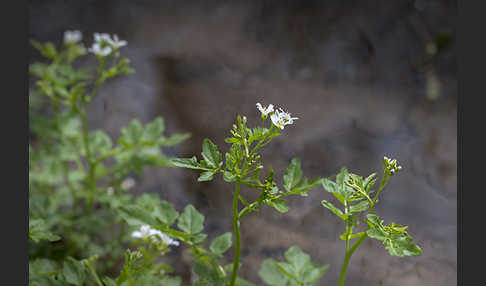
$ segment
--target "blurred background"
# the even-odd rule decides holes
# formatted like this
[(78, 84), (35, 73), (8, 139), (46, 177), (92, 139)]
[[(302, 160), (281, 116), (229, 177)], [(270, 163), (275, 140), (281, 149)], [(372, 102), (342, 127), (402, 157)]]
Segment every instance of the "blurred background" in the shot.
[[(115, 139), (121, 127), (136, 117), (144, 123), (160, 115), (166, 120), (167, 133), (189, 132), (193, 137), (165, 152), (172, 156), (187, 157), (200, 154), (202, 139), (208, 137), (225, 152), (229, 145), (223, 142), (238, 114), (247, 116), (250, 127), (258, 124), (259, 114), (254, 103), (278, 105), (299, 118), (263, 151), (264, 165), (273, 167), (277, 174), (282, 174), (293, 156), (301, 158), (304, 175), (311, 177), (332, 177), (345, 165), (351, 172), (366, 176), (373, 172), (381, 173), (383, 156), (395, 158), (404, 169), (391, 179), (375, 212), (388, 223), (392, 221), (409, 226), (409, 232), (423, 251), (423, 256), (402, 259), (390, 256), (378, 241), (370, 239), (361, 246), (350, 261), (346, 285), (456, 285), (457, 249), (457, 72), (455, 42), (456, 1), (437, 0), (355, 1), (211, 1), (86, 0), (82, 1), (29, 1), (29, 38), (61, 44), (64, 31), (77, 29), (83, 33), (85, 46), (91, 45), (93, 32), (116, 34), (129, 44), (120, 51), (131, 60), (136, 73), (118, 78), (106, 84), (93, 104), (89, 119), (90, 129), (103, 129)], [(336, 285), (344, 255), (344, 242), (338, 238), (345, 226), (319, 203), (332, 197), (320, 187), (310, 191), (309, 197), (289, 197), (290, 212), (283, 216), (267, 206), (242, 221), (242, 261), (241, 276), (259, 285), (264, 285), (256, 274), (263, 260), (270, 257), (281, 260), (286, 249), (295, 244), (311, 255), (314, 263), (332, 265), (318, 285)], [(186, 169), (147, 168), (142, 176), (134, 176), (136, 193), (155, 192), (181, 210), (187, 204), (192, 204), (206, 216), (205, 229), (210, 239), (232, 229), (231, 212), (232, 186), (218, 178), (210, 182), (197, 183), (198, 172)], [(191, 265), (183, 250), (178, 247), (167, 258), (177, 274), (188, 280)], [(32, 48), (29, 63), (41, 59)], [(256, 199), (256, 194), (244, 188), (243, 195)]]

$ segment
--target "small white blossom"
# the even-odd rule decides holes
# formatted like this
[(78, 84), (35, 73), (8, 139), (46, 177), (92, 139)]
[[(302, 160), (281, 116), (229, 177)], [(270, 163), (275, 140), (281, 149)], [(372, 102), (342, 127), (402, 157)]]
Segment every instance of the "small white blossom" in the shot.
[(269, 106), (264, 108), (260, 103), (256, 103), (256, 105), (257, 107), (264, 117), (269, 116), (267, 115), (271, 113), (272, 111), (273, 113), (274, 108), (273, 104), (267, 105)]
[(102, 56), (108, 56), (110, 53), (111, 55), (112, 50), (111, 46), (108, 45), (102, 46), (100, 43), (96, 42), (94, 43), (93, 43), (92, 47), (88, 49), (88, 51), (94, 53), (95, 55)]
[(128, 178), (124, 180), (121, 185), (121, 188), (125, 190), (128, 190), (134, 187), (136, 184), (135, 180), (132, 178)]
[(144, 226), (141, 226), (139, 231), (136, 231), (132, 232), (132, 237), (137, 238), (146, 239), (150, 237), (154, 242), (160, 241), (167, 245), (168, 246), (172, 245), (176, 246), (180, 246), (178, 241), (173, 239), (166, 234), (158, 230), (154, 229), (147, 225), (142, 225)]
[(102, 43), (100, 42), (105, 42), (110, 44), (111, 40), (111, 38), (109, 34), (105, 33), (96, 33), (96, 32), (92, 35), (94, 35), (94, 38), (95, 42)]
[(82, 40), (82, 34), (80, 31), (76, 30), (72, 31), (68, 30), (64, 32), (64, 43), (76, 43)]
[(142, 225), (144, 226), (141, 226), (139, 231), (136, 231), (132, 232), (132, 237), (137, 238), (141, 238), (143, 239), (147, 238), (152, 235), (152, 231), (154, 230), (147, 225)]
[(112, 187), (108, 187), (107, 190), (108, 195), (113, 195), (114, 191), (114, 188)]
[(121, 40), (120, 41), (118, 37), (116, 34), (113, 36), (113, 40), (109, 39), (109, 41), (113, 48), (117, 49), (119, 48), (127, 45), (127, 41)]
[(178, 246), (179, 246), (179, 242), (178, 241), (173, 239), (166, 234), (160, 231), (157, 231), (156, 235), (158, 236), (163, 243), (169, 246), (171, 245)]
[(281, 129), (284, 129), (284, 126), (287, 125), (293, 124), (293, 121), (299, 118), (295, 117), (291, 117), (291, 114), (286, 112), (284, 112), (280, 107), (280, 112), (279, 110), (275, 110), (275, 111), (271, 116), (272, 123), (277, 127)]
[(109, 34), (105, 33), (94, 33), (94, 39), (95, 41), (89, 51), (97, 55), (102, 56), (106, 56), (110, 54), (115, 50), (119, 49), (119, 48), (127, 45), (127, 41), (122, 40), (121, 41), (115, 33), (112, 38)]

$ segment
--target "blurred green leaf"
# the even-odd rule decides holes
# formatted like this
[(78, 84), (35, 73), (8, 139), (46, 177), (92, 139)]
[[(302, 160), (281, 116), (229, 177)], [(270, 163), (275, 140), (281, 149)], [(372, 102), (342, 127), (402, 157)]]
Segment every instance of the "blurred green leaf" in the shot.
[(189, 205), (184, 208), (184, 209), (183, 213), (179, 216), (177, 226), (183, 231), (189, 234), (196, 234), (202, 231), (203, 229), (204, 216), (195, 209), (193, 205)]
[(231, 231), (221, 235), (212, 240), (211, 244), (210, 245), (210, 250), (214, 253), (218, 255), (221, 255), (231, 247), (232, 243), (232, 235)]

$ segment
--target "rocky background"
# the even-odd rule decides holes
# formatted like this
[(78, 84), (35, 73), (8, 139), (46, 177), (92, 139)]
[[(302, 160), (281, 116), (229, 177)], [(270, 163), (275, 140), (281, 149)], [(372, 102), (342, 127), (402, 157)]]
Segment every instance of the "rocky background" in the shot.
[[(121, 53), (131, 59), (137, 73), (111, 81), (101, 91), (89, 115), (91, 129), (102, 128), (115, 138), (121, 127), (134, 118), (146, 122), (160, 115), (165, 117), (168, 133), (191, 132), (192, 138), (166, 152), (173, 156), (185, 157), (200, 153), (202, 139), (207, 137), (226, 150), (224, 139), (238, 114), (247, 115), (250, 125), (256, 124), (259, 116), (255, 103), (279, 105), (300, 118), (263, 151), (264, 163), (282, 174), (293, 156), (301, 158), (305, 176), (333, 176), (345, 165), (351, 172), (363, 175), (381, 171), (383, 156), (396, 158), (404, 169), (391, 179), (376, 210), (386, 220), (408, 225), (411, 234), (423, 250), (423, 256), (403, 259), (391, 257), (378, 241), (370, 239), (361, 246), (352, 258), (346, 281), (348, 285), (442, 285), (456, 285), (457, 263), (457, 72), (455, 42), (456, 1), (378, 1), (374, 0), (352, 1), (169, 1), (127, 0), (49, 1), (30, 1), (30, 39), (61, 43), (64, 30), (80, 29), (83, 33), (85, 45), (91, 45), (93, 32), (115, 33), (128, 42)], [(270, 257), (281, 259), (286, 248), (296, 245), (311, 254), (314, 263), (332, 265), (317, 285), (336, 285), (344, 253), (344, 242), (338, 238), (345, 228), (319, 201), (332, 197), (321, 188), (315, 188), (307, 198), (290, 197), (290, 211), (284, 216), (267, 207), (245, 218), (242, 224), (242, 276), (259, 285), (264, 285), (256, 274), (263, 259)], [(136, 178), (135, 193), (155, 192), (181, 209), (190, 202), (206, 215), (205, 230), (211, 238), (231, 229), (231, 186), (218, 177), (211, 182), (197, 183), (197, 172), (184, 169), (152, 168)], [(182, 249), (175, 249), (168, 258), (178, 274), (189, 282), (191, 270)], [(33, 49), (29, 61), (37, 60), (38, 56)], [(242, 190), (249, 197), (256, 197), (250, 190)]]

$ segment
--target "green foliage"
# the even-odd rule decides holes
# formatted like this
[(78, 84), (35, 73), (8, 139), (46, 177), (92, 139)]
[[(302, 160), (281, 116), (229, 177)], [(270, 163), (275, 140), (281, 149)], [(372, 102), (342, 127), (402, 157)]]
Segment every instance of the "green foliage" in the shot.
[(232, 243), (232, 233), (228, 232), (224, 234), (219, 236), (212, 240), (212, 241), (210, 245), (210, 250), (217, 255), (221, 255), (225, 252), (231, 247)]
[[(282, 119), (277, 128), (272, 120), (270, 128), (259, 126), (255, 128), (248, 128), (246, 117), (237, 116), (237, 121), (230, 132), (232, 137), (226, 138), (225, 142), (231, 144), (229, 150), (225, 153), (224, 160), (222, 154), (217, 146), (207, 138), (203, 140), (202, 149), (202, 161), (195, 156), (188, 158), (178, 158), (172, 159), (172, 164), (178, 167), (193, 169), (202, 171), (197, 181), (211, 181), (217, 173), (222, 173), (224, 181), (236, 184), (234, 195), (233, 212), (234, 228), (239, 229), (239, 221), (250, 212), (257, 211), (261, 205), (269, 205), (281, 213), (289, 212), (288, 205), (284, 197), (290, 195), (307, 196), (307, 191), (320, 185), (321, 178), (309, 179), (303, 176), (300, 159), (296, 158), (292, 159), (283, 177), (283, 187), (284, 191), (280, 190), (274, 178), (274, 172), (270, 166), (268, 175), (262, 181), (260, 172), (264, 169), (258, 152), (261, 148), (270, 143), (273, 139), (281, 134), (276, 129), (292, 123)], [(247, 285), (237, 275), (235, 270), (239, 269), (239, 253), (240, 245), (238, 232), (235, 237), (235, 252), (236, 260), (233, 265), (231, 276), (226, 276), (221, 272), (216, 271), (206, 264), (199, 264), (195, 270), (200, 278), (196, 285), (219, 285), (224, 282), (224, 277), (229, 278), (229, 285)], [(189, 211), (186, 206), (187, 213), (180, 216), (178, 227), (187, 233), (192, 234), (202, 231), (202, 219), (196, 220), (197, 216), (193, 217), (194, 211)], [(215, 239), (210, 246), (210, 250), (218, 257), (231, 246), (231, 234), (227, 233)], [(256, 201), (249, 203), (239, 191), (241, 184), (260, 191), (260, 195)], [(239, 210), (238, 201), (246, 206)], [(263, 116), (263, 126), (267, 116)], [(193, 221), (197, 221), (195, 229)]]
[(29, 261), (29, 285), (35, 286), (52, 285), (74, 285), (78, 286), (91, 285), (95, 285), (98, 278), (97, 274), (93, 270), (93, 263), (98, 259), (96, 255), (88, 259), (78, 260), (68, 256), (62, 261), (57, 261), (44, 258), (39, 258)]
[(55, 241), (61, 239), (60, 237), (49, 231), (43, 219), (29, 219), (29, 238), (33, 240), (34, 242), (38, 242), (42, 240)]
[[(193, 286), (255, 286), (237, 275), (240, 268), (240, 223), (245, 216), (260, 209), (261, 205), (268, 205), (280, 213), (287, 213), (289, 209), (286, 197), (290, 195), (308, 196), (308, 191), (322, 185), (342, 206), (336, 206), (325, 199), (320, 203), (345, 222), (345, 232), (339, 237), (346, 242), (345, 258), (338, 285), (343, 286), (347, 266), (353, 252), (368, 237), (380, 240), (391, 255), (400, 257), (420, 255), (422, 251), (407, 232), (407, 227), (393, 223), (386, 225), (373, 211), (388, 180), (401, 169), (396, 160), (384, 157), (381, 182), (375, 192), (376, 173), (363, 178), (342, 168), (333, 181), (326, 178), (308, 178), (304, 176), (300, 159), (292, 158), (283, 175), (276, 176), (271, 166), (264, 168), (260, 151), (297, 119), (281, 109), (256, 105), (262, 113), (260, 126), (247, 127), (247, 117), (238, 115), (226, 143), (231, 144), (225, 153), (209, 139), (203, 139), (201, 158), (168, 158), (161, 149), (183, 142), (189, 134), (176, 134), (166, 137), (164, 120), (161, 116), (143, 124), (136, 118), (122, 128), (118, 138), (113, 138), (101, 130), (88, 130), (87, 116), (91, 102), (106, 81), (118, 76), (133, 73), (129, 60), (121, 56), (119, 49), (127, 43), (107, 34), (95, 34), (95, 42), (89, 50), (97, 56), (97, 70), (78, 68), (75, 60), (88, 54), (79, 33), (67, 31), (62, 46), (31, 41), (32, 45), (48, 62), (31, 63), (29, 72), (36, 81), (29, 91), (29, 111), (31, 138), (29, 148), (29, 285), (97, 285), (122, 286), (151, 285), (180, 286), (183, 279), (172, 275), (173, 269), (159, 260), (173, 247), (184, 244), (191, 257), (196, 278)], [(186, 205), (180, 214), (173, 205), (154, 194), (145, 194), (135, 197), (129, 191), (135, 184), (132, 173), (140, 174), (146, 166), (181, 167), (200, 171), (198, 182), (212, 181), (219, 173), (225, 182), (234, 184), (233, 201), (233, 231), (217, 236), (207, 243), (208, 234), (203, 233), (205, 217), (193, 205)], [(290, 286), (310, 286), (317, 282), (327, 270), (330, 265), (318, 266), (312, 263), (310, 256), (297, 247), (292, 245), (285, 253), (286, 261), (264, 260), (258, 274), (267, 285)], [(224, 255), (230, 248), (234, 248), (234, 261), (223, 267)], [(255, 201), (248, 201), (245, 197), (245, 191), (259, 192)], [(357, 231), (360, 221), (366, 222), (367, 229)], [(284, 179), (277, 185), (276, 177)]]
[[(416, 256), (422, 253), (420, 247), (413, 243), (413, 239), (405, 230), (406, 226), (397, 225), (393, 223), (384, 227), (383, 223), (374, 212), (375, 205), (379, 201), (379, 197), (390, 177), (401, 169), (396, 160), (392, 160), (384, 156), (383, 165), (382, 180), (376, 192), (372, 189), (376, 182), (376, 173), (371, 174), (365, 178), (355, 174), (349, 173), (345, 167), (341, 169), (334, 182), (328, 179), (322, 179), (322, 187), (328, 192), (332, 193), (344, 207), (344, 211), (325, 200), (321, 202), (323, 206), (329, 210), (345, 222), (345, 232), (339, 237), (346, 242), (345, 259), (341, 269), (341, 273), (339, 281), (339, 286), (343, 286), (347, 267), (350, 259), (357, 247), (368, 237), (374, 238), (382, 242), (390, 255), (399, 257), (410, 256)], [(368, 228), (366, 230), (353, 233), (353, 230), (359, 225), (359, 217), (363, 215), (366, 211), (370, 212), (366, 215)], [(353, 239), (358, 239), (352, 246), (351, 243)]]
[(367, 230), (368, 237), (374, 238), (382, 242), (387, 250), (389, 251), (390, 255), (395, 256), (403, 257), (404, 256), (419, 256), (422, 252), (420, 247), (413, 243), (413, 238), (406, 232), (407, 226), (403, 226), (392, 223), (388, 225), (383, 225), (383, 220), (380, 220), (379, 217), (373, 214), (368, 214), (367, 216), (368, 220), (372, 227)]
[(186, 233), (191, 234), (196, 234), (202, 231), (203, 229), (204, 216), (195, 209), (192, 205), (189, 205), (185, 207), (183, 212), (180, 217), (179, 216), (177, 227)]
[(308, 286), (312, 285), (322, 277), (329, 267), (328, 263), (323, 266), (316, 266), (312, 263), (309, 255), (305, 253), (299, 248), (294, 245), (285, 252), (286, 262), (278, 262), (272, 259), (266, 259), (263, 263), (259, 272), (260, 277), (266, 284), (274, 286)]
[[(101, 285), (95, 281), (83, 282), (93, 278), (85, 273), (99, 273), (103, 276), (118, 270), (118, 266), (123, 260), (125, 248), (139, 243), (130, 239), (129, 231), (122, 222), (126, 212), (138, 212), (130, 204), (135, 200), (149, 218), (160, 224), (170, 225), (177, 219), (178, 213), (167, 202), (158, 200), (155, 196), (141, 196), (136, 199), (129, 192), (126, 182), (134, 179), (126, 177), (134, 172), (140, 173), (145, 166), (172, 166), (160, 148), (180, 143), (188, 138), (188, 134), (164, 135), (164, 121), (160, 116), (143, 126), (136, 118), (122, 129), (120, 138), (112, 138), (102, 130), (87, 130), (87, 115), (92, 101), (103, 84), (109, 79), (134, 72), (129, 65), (129, 60), (120, 56), (118, 49), (113, 46), (110, 55), (98, 57), (98, 69), (78, 68), (76, 61), (79, 57), (88, 57), (83, 43), (76, 41), (66, 42), (58, 48), (51, 43), (31, 42), (34, 48), (46, 58), (45, 62), (32, 63), (29, 68), (33, 84), (29, 91), (29, 113), (31, 137), (29, 148), (29, 258), (33, 263), (31, 282), (35, 285), (86, 285)], [(40, 264), (49, 265), (52, 271), (49, 275), (39, 274)], [(99, 257), (102, 262), (95, 266), (92, 260), (73, 260), (73, 258)]]

